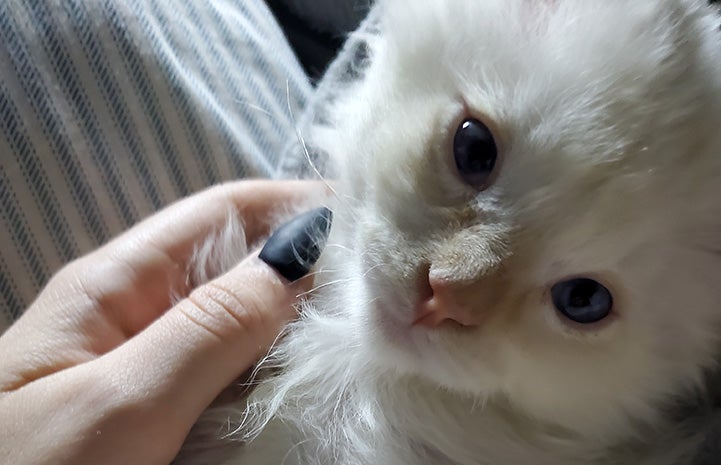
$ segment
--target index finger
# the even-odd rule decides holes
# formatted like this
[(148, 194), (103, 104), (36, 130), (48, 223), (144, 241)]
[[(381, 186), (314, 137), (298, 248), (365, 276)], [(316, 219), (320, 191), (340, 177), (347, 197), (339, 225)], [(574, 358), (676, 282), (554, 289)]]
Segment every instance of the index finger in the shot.
[[(8, 350), (3, 361), (3, 370), (8, 376), (0, 380), (0, 387), (19, 387), (29, 381), (84, 362), (110, 351), (142, 330), (173, 305), (172, 299), (185, 297), (193, 287), (187, 281), (191, 257), (196, 246), (214, 232), (222, 229), (233, 213), (245, 223), (244, 231), (239, 232), (238, 242), (255, 242), (288, 213), (311, 203), (319, 203), (325, 195), (323, 185), (317, 182), (253, 180), (234, 182), (217, 186), (178, 202), (155, 214), (91, 254), (77, 260), (55, 276), (22, 318), (2, 336), (0, 344)], [(42, 330), (42, 343), (33, 342), (27, 335), (36, 335)]]
[[(245, 180), (218, 185), (175, 203), (140, 223), (118, 237), (99, 250), (99, 254), (108, 253), (127, 252), (139, 245), (149, 245), (170, 257), (182, 258), (189, 255), (196, 244), (211, 233), (224, 225), (230, 212), (237, 213), (244, 223), (244, 234), (249, 243), (255, 242), (258, 238), (267, 234), (271, 226), (278, 221), (278, 217), (293, 207), (313, 201), (313, 197), (319, 198), (325, 193), (325, 187), (320, 182), (306, 181)], [(133, 264), (141, 267), (145, 265), (142, 255), (132, 257)]]
[(244, 225), (242, 233), (249, 244), (267, 234), (271, 227), (290, 212), (304, 205), (319, 202), (326, 194), (321, 182), (296, 181), (244, 180), (220, 185), (175, 203), (140, 223), (99, 249), (74, 263), (69, 272), (72, 281), (79, 283), (82, 292), (100, 307), (101, 313), (107, 315), (129, 335), (137, 333), (161, 313), (171, 306), (173, 297), (184, 297), (192, 289), (187, 277), (194, 248), (214, 232), (222, 229), (231, 214), (236, 213)]

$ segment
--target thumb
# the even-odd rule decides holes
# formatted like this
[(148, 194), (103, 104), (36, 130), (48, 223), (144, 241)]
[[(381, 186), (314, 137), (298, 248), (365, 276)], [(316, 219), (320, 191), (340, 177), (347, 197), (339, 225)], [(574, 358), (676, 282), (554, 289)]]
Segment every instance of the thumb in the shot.
[(197, 288), (142, 332), (107, 356), (111, 366), (122, 368), (118, 381), (145, 400), (152, 402), (166, 417), (160, 421), (168, 422), (170, 416), (181, 425), (190, 426), (217, 395), (268, 351), (286, 323), (297, 315), (293, 307), (299, 294), (307, 290), (309, 282), (298, 279), (307, 273), (318, 257), (329, 231), (330, 210), (318, 209), (296, 217), (273, 234), (260, 254), (252, 254), (229, 272)]

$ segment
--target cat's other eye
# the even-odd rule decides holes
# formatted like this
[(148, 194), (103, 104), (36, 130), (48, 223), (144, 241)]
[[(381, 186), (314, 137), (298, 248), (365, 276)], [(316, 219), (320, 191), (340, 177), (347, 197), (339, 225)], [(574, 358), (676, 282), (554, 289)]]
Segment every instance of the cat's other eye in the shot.
[(581, 324), (589, 324), (597, 322), (607, 317), (610, 313), (613, 306), (613, 299), (609, 290), (598, 282), (587, 278), (576, 278), (557, 283), (551, 287), (551, 295), (554, 306), (568, 319)]
[(461, 122), (454, 136), (453, 145), (454, 158), (458, 174), (465, 183), (477, 189), (483, 189), (487, 187), (497, 161), (498, 151), (493, 135), (487, 126), (477, 119), (467, 118)]

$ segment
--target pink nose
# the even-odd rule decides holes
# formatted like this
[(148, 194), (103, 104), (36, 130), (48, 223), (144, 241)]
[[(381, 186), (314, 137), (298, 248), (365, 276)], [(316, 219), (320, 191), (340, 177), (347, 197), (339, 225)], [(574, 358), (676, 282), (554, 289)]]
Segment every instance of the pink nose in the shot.
[(429, 276), (427, 272), (425, 276), (421, 277), (419, 288), (419, 295), (414, 309), (415, 317), (413, 324), (429, 328), (435, 328), (446, 322), (454, 322), (464, 326), (474, 325), (472, 315), (468, 308), (458, 302), (458, 298), (462, 290), (451, 281), (444, 279)]

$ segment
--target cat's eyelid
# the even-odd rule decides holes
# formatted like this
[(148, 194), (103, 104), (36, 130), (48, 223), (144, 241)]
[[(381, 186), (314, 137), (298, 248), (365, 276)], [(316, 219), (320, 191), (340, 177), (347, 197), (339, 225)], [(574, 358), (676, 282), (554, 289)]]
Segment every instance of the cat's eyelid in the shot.
[(510, 148), (510, 138), (501, 117), (494, 112), (489, 108), (484, 108), (483, 105), (475, 105), (469, 104), (467, 99), (460, 99), (459, 112), (454, 116), (457, 124), (465, 117), (471, 117), (477, 119), (487, 126), (494, 138), (498, 150), (499, 156), (506, 153)]

